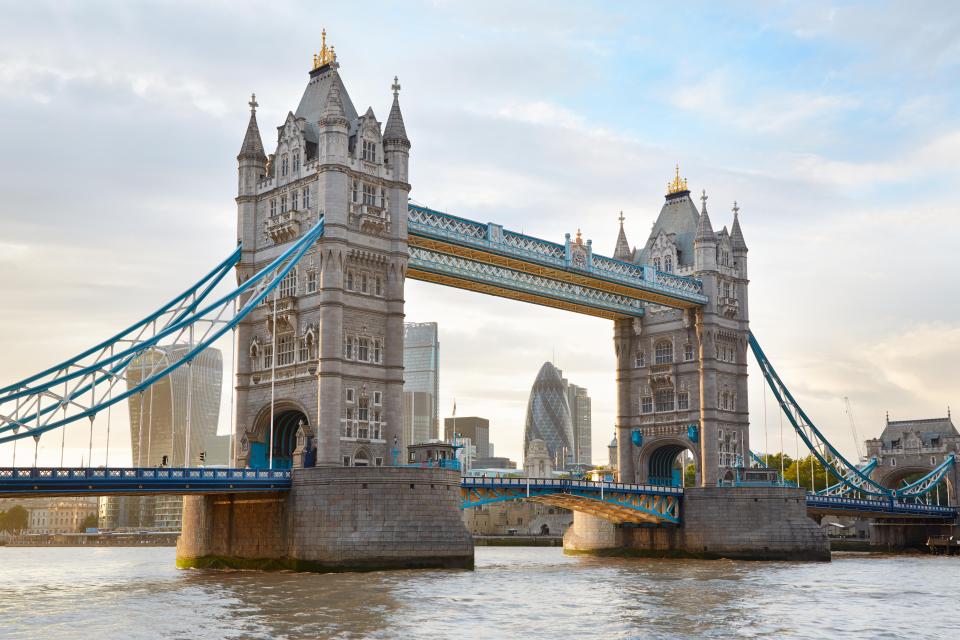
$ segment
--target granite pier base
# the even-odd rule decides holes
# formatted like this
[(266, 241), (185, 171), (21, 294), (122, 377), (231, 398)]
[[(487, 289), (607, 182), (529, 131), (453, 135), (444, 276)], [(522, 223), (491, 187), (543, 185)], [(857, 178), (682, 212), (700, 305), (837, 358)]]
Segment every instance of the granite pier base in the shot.
[(582, 513), (575, 513), (574, 522), (563, 537), (565, 553), (619, 556), (719, 558), (766, 560), (830, 561), (830, 547), (826, 535), (813, 519), (807, 516), (804, 491), (800, 489), (773, 487), (700, 487), (685, 489), (682, 505), (682, 524), (642, 526), (616, 524)]
[(183, 527), (177, 546), (177, 566), (183, 568), (280, 569), (317, 572), (425, 568), (473, 569), (474, 561), (473, 539), (461, 520), (458, 471), (396, 467), (340, 467), (295, 469), (290, 492), (188, 496), (184, 498)]

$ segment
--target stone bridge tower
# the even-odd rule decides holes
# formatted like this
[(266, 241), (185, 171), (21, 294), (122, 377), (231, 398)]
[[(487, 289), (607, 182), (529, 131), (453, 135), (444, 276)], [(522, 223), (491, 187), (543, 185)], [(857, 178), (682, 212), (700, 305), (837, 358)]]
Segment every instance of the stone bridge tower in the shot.
[[(906, 480), (928, 473), (943, 463), (951, 453), (960, 459), (960, 434), (952, 422), (950, 411), (945, 418), (935, 418), (891, 421), (888, 417), (880, 437), (866, 441), (867, 457), (877, 459), (878, 465), (871, 474), (871, 478), (887, 488), (898, 488)], [(945, 475), (947, 492), (940, 500), (951, 506), (960, 506), (958, 491), (960, 483), (960, 465), (954, 465)]]
[(256, 99), (250, 101), (251, 116), (239, 156), (238, 238), (244, 249), (236, 274), (241, 282), (271, 261), (323, 216), (325, 232), (275, 292), (239, 325), (236, 369), (237, 463), (254, 467), (288, 467), (295, 463), (320, 466), (375, 466), (391, 464), (402, 423), (404, 281), (407, 259), (407, 214), (409, 145), (398, 100), (400, 86), (394, 78), (392, 106), (384, 128), (370, 108), (359, 116), (344, 84), (333, 49), (325, 46), (315, 58), (299, 105), (283, 119), (270, 155), (265, 154), (256, 118)]
[(664, 204), (643, 249), (629, 250), (622, 224), (614, 258), (701, 280), (710, 303), (695, 311), (682, 311), (648, 303), (643, 319), (616, 321), (614, 338), (617, 357), (618, 407), (617, 441), (620, 478), (623, 482), (679, 483), (673, 461), (685, 450), (692, 451), (698, 485), (709, 486), (734, 479), (735, 467), (744, 465), (749, 443), (747, 368), (749, 321), (748, 304), (747, 249), (738, 218), (738, 208), (734, 202), (732, 228), (714, 232), (708, 211), (705, 191), (698, 211), (678, 170), (668, 188)]

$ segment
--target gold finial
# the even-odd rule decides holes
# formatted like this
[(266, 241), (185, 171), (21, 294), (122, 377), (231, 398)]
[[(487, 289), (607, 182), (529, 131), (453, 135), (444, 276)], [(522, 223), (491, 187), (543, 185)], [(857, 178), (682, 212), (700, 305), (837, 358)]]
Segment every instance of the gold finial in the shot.
[(582, 244), (581, 231), (578, 227), (578, 229), (576, 234), (576, 238), (575, 240), (578, 245)]
[(326, 43), (326, 32), (324, 28), (322, 31), (322, 45), (319, 54), (313, 54), (313, 70), (317, 69), (336, 60), (335, 50), (333, 46), (328, 47)]
[(683, 192), (688, 190), (686, 178), (681, 179), (679, 172), (679, 164), (677, 164), (675, 170), (675, 176), (672, 182), (669, 182), (667, 186), (667, 195)]

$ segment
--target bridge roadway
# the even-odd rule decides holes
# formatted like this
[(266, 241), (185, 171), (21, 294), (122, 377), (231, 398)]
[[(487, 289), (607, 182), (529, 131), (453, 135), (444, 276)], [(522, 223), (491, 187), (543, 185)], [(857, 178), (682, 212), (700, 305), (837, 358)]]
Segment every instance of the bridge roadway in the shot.
[[(0, 468), (0, 498), (98, 495), (221, 494), (255, 492), (284, 491), (291, 489), (292, 470), (207, 468)], [(524, 499), (587, 513), (618, 523), (647, 524), (677, 524), (682, 520), (681, 503), (684, 490), (679, 487), (599, 482), (569, 479), (464, 477), (461, 482), (462, 507), (467, 508), (506, 501)], [(955, 521), (958, 515), (957, 508), (883, 500), (871, 500), (807, 494), (807, 511), (812, 515), (831, 515), (873, 518), (899, 518)]]

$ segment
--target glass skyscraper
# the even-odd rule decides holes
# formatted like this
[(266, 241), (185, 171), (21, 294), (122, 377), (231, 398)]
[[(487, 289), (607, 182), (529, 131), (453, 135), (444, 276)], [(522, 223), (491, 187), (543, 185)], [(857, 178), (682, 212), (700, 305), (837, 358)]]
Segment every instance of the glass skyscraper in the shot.
[(591, 445), (592, 429), (592, 413), (591, 400), (585, 388), (567, 383), (567, 390), (568, 404), (570, 409), (574, 440), (574, 463), (588, 465), (592, 464), (592, 449)]
[(434, 322), (404, 324), (404, 412), (403, 447), (413, 444), (439, 438), (439, 354), (438, 325)]
[(539, 372), (530, 393), (527, 410), (524, 438), (524, 452), (525, 458), (531, 441), (539, 439), (544, 441), (556, 469), (562, 469), (574, 461), (574, 433), (568, 398), (567, 385), (560, 372), (551, 362), (545, 362)]

